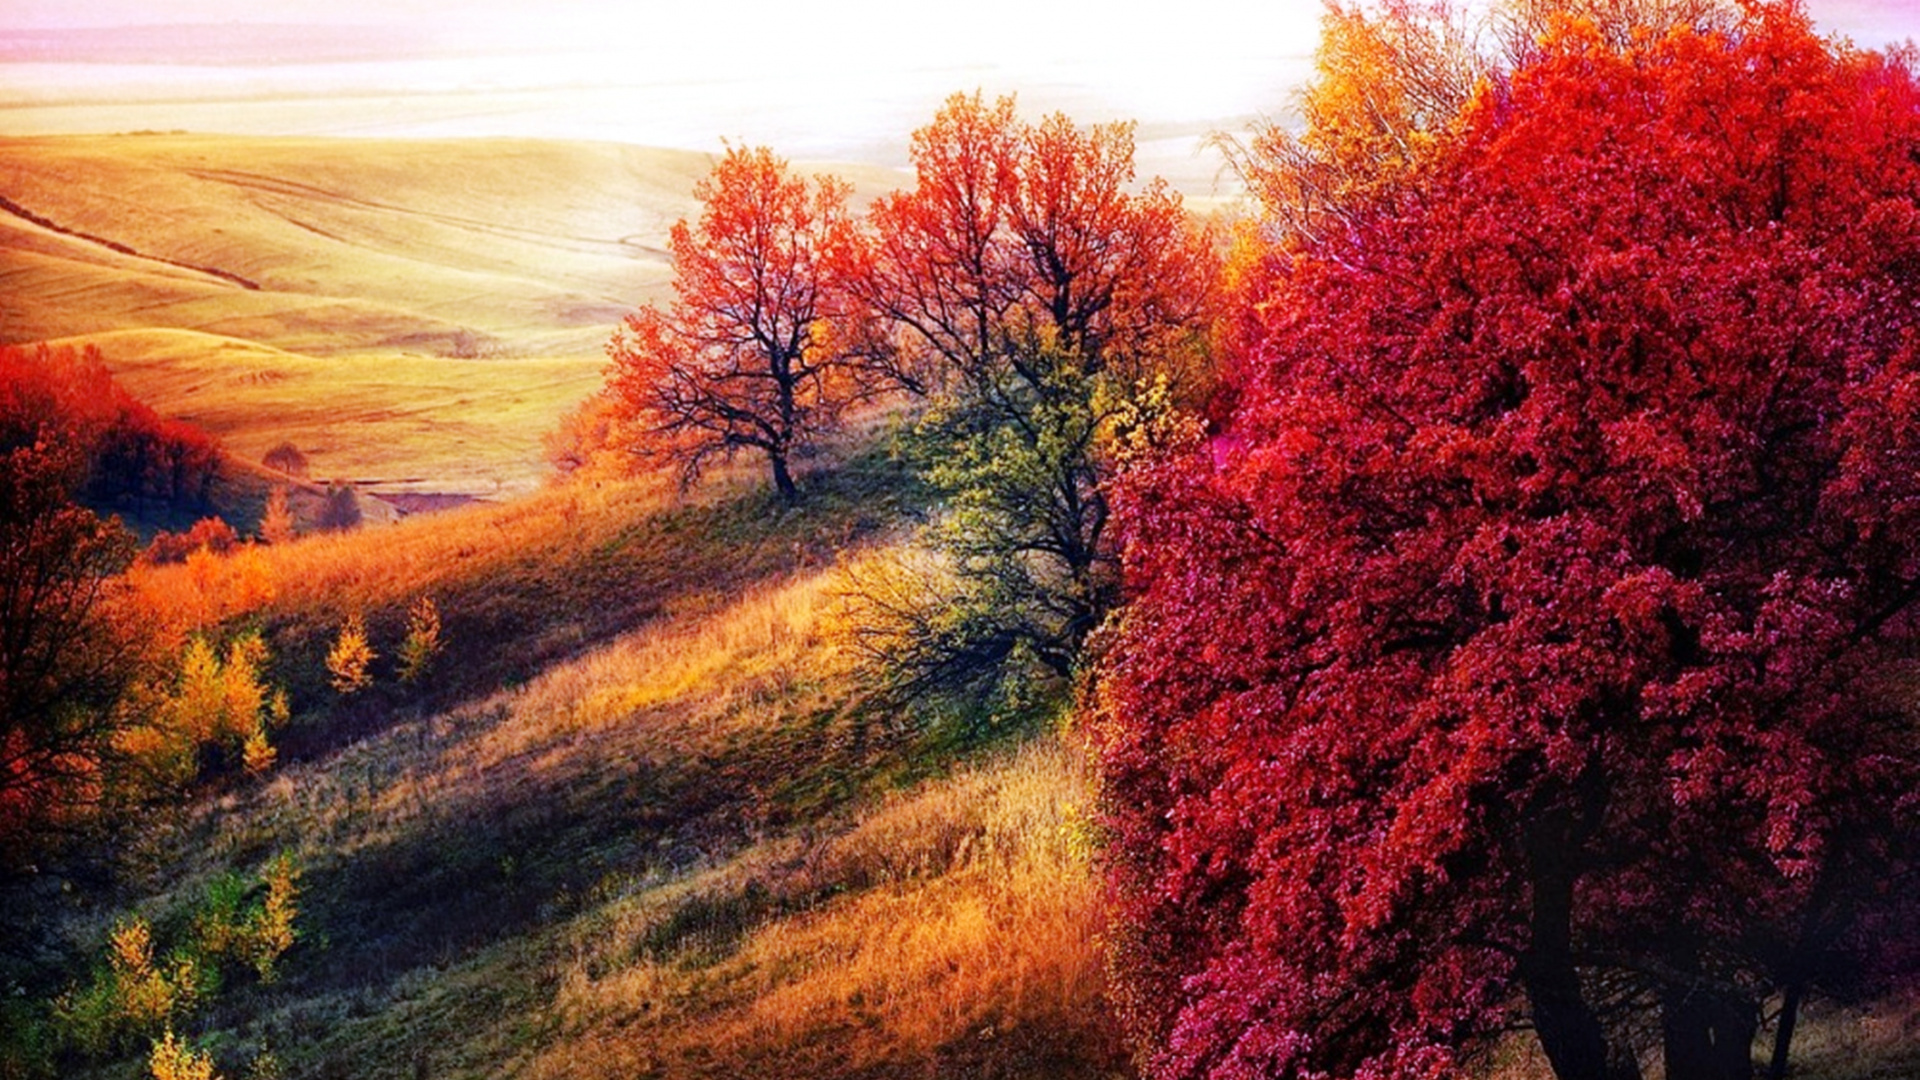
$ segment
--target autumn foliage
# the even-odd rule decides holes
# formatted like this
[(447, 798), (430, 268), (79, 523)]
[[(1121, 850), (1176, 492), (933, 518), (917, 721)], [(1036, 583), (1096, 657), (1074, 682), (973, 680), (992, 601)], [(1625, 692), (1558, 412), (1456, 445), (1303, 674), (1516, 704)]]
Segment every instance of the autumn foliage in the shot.
[(1790, 7), (1754, 3), (1724, 29), (1605, 36), (1590, 22), (1562, 20), (1512, 74), (1484, 79), (1393, 200), (1348, 203), (1343, 223), (1263, 262), (1230, 425), (1204, 450), (1135, 472), (1120, 499), (1130, 600), (1105, 682), (1107, 783), (1128, 1010), (1159, 1077), (1446, 1076), (1511, 1025), (1528, 1025), (1564, 1080), (1634, 1077), (1655, 1052), (1672, 1080), (1747, 1078), (1766, 1010), (1781, 1067), (1803, 999), (1876, 993), (1920, 970), (1914, 907), (1920, 762), (1912, 692), (1920, 575), (1920, 89), (1906, 61), (1823, 42)]
[(138, 636), (112, 612), (124, 590), (115, 576), (133, 556), (132, 537), (115, 521), (105, 521), (70, 501), (69, 490), (84, 468), (78, 448), (38, 441), (16, 446), (0, 440), (0, 865), (71, 827), (102, 799), (99, 759), (110, 750), (117, 700), (136, 673)]
[(698, 223), (677, 222), (671, 234), (675, 299), (666, 307), (649, 306), (630, 316), (610, 344), (609, 393), (636, 432), (635, 448), (664, 455), (691, 474), (712, 457), (749, 449), (765, 456), (780, 494), (791, 502), (797, 495), (791, 460), (837, 426), (846, 407), (870, 393), (873, 384), (848, 344), (861, 338), (846, 322), (854, 316), (847, 278), (858, 270), (857, 241), (845, 182), (824, 176), (812, 182), (790, 175), (786, 162), (765, 149), (732, 148), (694, 190), (704, 207)]
[(1151, 397), (1170, 400), (1169, 388), (1192, 389), (1208, 377), (1203, 335), (1217, 263), (1209, 239), (1162, 180), (1135, 183), (1133, 129), (1127, 124), (1079, 126), (1060, 113), (1032, 123), (1019, 118), (1012, 97), (990, 101), (978, 93), (954, 95), (912, 139), (915, 186), (876, 200), (870, 215), (873, 255), (854, 286), (887, 332), (883, 357), (894, 382), (929, 399), (918, 428), (926, 481), (942, 497), (944, 513), (922, 537), (940, 558), (859, 583), (858, 646), (889, 658), (888, 678), (900, 696), (917, 697), (930, 690), (1006, 689), (1004, 676), (1027, 667), (1063, 680), (1074, 675), (1086, 640), (1118, 599), (1118, 576), (1106, 495), (1115, 426)]
[(30, 443), (40, 436), (77, 448), (83, 459), (83, 473), (76, 492), (90, 503), (106, 507), (155, 501), (175, 506), (204, 506), (218, 464), (219, 450), (212, 437), (183, 422), (164, 419), (126, 392), (111, 376), (96, 349), (0, 347), (0, 443), (11, 445)]
[(1030, 124), (1019, 119), (1011, 96), (989, 102), (977, 93), (950, 97), (933, 121), (912, 136), (916, 186), (877, 200), (871, 213), (877, 244), (871, 271), (857, 282), (865, 300), (902, 332), (902, 373), (917, 385), (995, 380), (1020, 366), (1020, 355), (1046, 345), (1074, 354), (1089, 371), (1174, 353), (1204, 314), (1213, 265), (1207, 239), (1190, 221), (1178, 196), (1158, 177), (1136, 188), (1132, 124), (1078, 126), (1061, 113)]

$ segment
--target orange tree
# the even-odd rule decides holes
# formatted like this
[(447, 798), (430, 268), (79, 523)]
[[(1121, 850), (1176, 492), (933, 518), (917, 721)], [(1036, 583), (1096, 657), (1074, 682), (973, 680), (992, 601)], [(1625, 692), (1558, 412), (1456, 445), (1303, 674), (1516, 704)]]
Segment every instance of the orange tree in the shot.
[(671, 231), (674, 299), (665, 309), (651, 305), (630, 316), (610, 343), (609, 396), (637, 434), (637, 449), (673, 460), (691, 476), (709, 459), (746, 449), (764, 453), (780, 496), (790, 502), (798, 497), (791, 458), (837, 425), (845, 408), (874, 389), (856, 353), (834, 344), (857, 336), (834, 325), (853, 314), (847, 278), (858, 270), (857, 237), (847, 206), (850, 187), (826, 176), (811, 183), (789, 175), (787, 163), (765, 148), (731, 148), (695, 190), (705, 207), (696, 226), (681, 220)]
[(1130, 599), (1105, 681), (1104, 763), (1127, 1008), (1161, 1077), (1446, 1076), (1512, 1026), (1529, 1027), (1562, 1080), (1627, 1080), (1656, 1052), (1670, 1080), (1747, 1080), (1769, 1001), (1775, 1076), (1784, 1071), (1802, 1000), (1876, 993), (1917, 973), (1920, 753), (1910, 686), (1920, 622), (1920, 91), (1906, 62), (1826, 44), (1789, 5), (1754, 3), (1728, 30), (1607, 38), (1590, 25), (1561, 24), (1509, 78), (1486, 80), (1408, 193), (1267, 265), (1229, 428), (1208, 447), (1131, 473), (1118, 500)]

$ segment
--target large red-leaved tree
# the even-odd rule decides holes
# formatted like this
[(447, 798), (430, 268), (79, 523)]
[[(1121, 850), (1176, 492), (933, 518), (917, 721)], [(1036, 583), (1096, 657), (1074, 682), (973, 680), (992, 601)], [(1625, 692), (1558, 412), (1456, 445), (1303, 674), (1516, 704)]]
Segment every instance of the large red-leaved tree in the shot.
[(1620, 42), (1565, 22), (1509, 77), (1484, 82), (1413, 185), (1386, 207), (1268, 260), (1230, 428), (1205, 449), (1135, 473), (1120, 500), (1129, 602), (1104, 681), (1106, 778), (1126, 1005), (1162, 1077), (1438, 1077), (1515, 1025), (1528, 1026), (1563, 1080), (1632, 1078), (1656, 1051), (1670, 1080), (1748, 1078), (1756, 1038), (1770, 1022), (1777, 1075), (1805, 997), (1874, 993), (1920, 968), (1914, 880), (1920, 844), (1920, 750), (1914, 687), (1920, 632), (1920, 94), (1908, 62), (1827, 44), (1787, 5), (1754, 4), (1724, 34), (1677, 30)]

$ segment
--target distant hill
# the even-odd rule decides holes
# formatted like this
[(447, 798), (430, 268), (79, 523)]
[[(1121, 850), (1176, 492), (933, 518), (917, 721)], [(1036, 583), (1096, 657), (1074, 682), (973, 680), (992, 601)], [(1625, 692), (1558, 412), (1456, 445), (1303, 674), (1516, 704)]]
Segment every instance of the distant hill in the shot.
[[(254, 462), (279, 441), (292, 441), (312, 460), (314, 478), (351, 480), (376, 493), (492, 497), (526, 490), (545, 476), (539, 437), (599, 383), (604, 343), (624, 313), (668, 290), (667, 232), (675, 220), (699, 212), (691, 189), (709, 167), (708, 155), (598, 143), (527, 140), (368, 140), (179, 135), (0, 138), (0, 343), (58, 340), (98, 345), (117, 378), (164, 415), (188, 419), (220, 437), (230, 453)], [(890, 187), (894, 173), (855, 168), (851, 176), (867, 194)]]
[(593, 354), (621, 312), (665, 286), (668, 271), (661, 245), (672, 221), (695, 210), (691, 187), (707, 167), (706, 155), (595, 144), (507, 140), (390, 141), (166, 135), (0, 139), (0, 252), (7, 256), (1, 277), (12, 299), (0, 339), (15, 342), (118, 329), (163, 327), (206, 331), (316, 355), (396, 349), (450, 357)]

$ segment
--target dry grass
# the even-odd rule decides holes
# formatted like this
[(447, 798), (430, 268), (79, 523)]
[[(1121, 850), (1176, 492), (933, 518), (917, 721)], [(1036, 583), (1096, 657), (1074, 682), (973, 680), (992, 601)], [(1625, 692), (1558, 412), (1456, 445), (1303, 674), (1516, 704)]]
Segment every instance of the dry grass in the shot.
[(1082, 816), (1090, 782), (1077, 755), (1049, 737), (1012, 754), (900, 794), (857, 815), (849, 828), (821, 839), (762, 844), (711, 870), (610, 903), (585, 920), (556, 999), (566, 1034), (535, 1058), (532, 1076), (753, 1075), (776, 1063), (782, 1075), (883, 1075), (965, 1067), (968, 1075), (1099, 1075), (1120, 1065), (1120, 1050), (1104, 1019), (1098, 897)]
[(186, 420), (220, 438), (226, 451), (256, 463), (281, 442), (290, 442), (307, 456), (314, 481), (350, 481), (372, 494), (417, 490), (491, 497), (529, 492), (548, 474), (540, 437), (601, 383), (603, 362), (596, 358), (459, 360), (402, 351), (317, 358), (225, 337), (184, 330), (126, 330), (62, 339), (61, 344), (96, 345), (117, 379), (137, 398), (165, 416)]
[[(1052, 736), (945, 775), (941, 758), (920, 761), (923, 783), (888, 793), (884, 778), (920, 751), (910, 733), (841, 711), (855, 689), (823, 628), (839, 571), (804, 558), (702, 600), (670, 605), (655, 618), (509, 689), (389, 726), (285, 768), (265, 784), (206, 803), (149, 851), (178, 892), (215, 870), (291, 846), (304, 864), (311, 946), (291, 954), (281, 988), (230, 1007), (215, 1021), (244, 1055), (268, 1044), (299, 1075), (468, 1075), (669, 1076), (1104, 1075), (1121, 1064), (1101, 1003), (1097, 900), (1083, 816), (1090, 782), (1078, 755)], [(432, 584), (425, 570), (344, 579), (372, 534), (267, 550), (291, 583), (271, 604), (307, 604), (336, 587), (366, 599)], [(620, 532), (613, 522), (676, 514), (667, 494), (617, 489), (604, 510), (573, 512), (579, 542)], [(581, 493), (549, 493), (503, 532), (543, 536)], [(429, 545), (417, 524), (377, 533), (412, 544)], [(452, 530), (492, 532), (493, 509)]]

